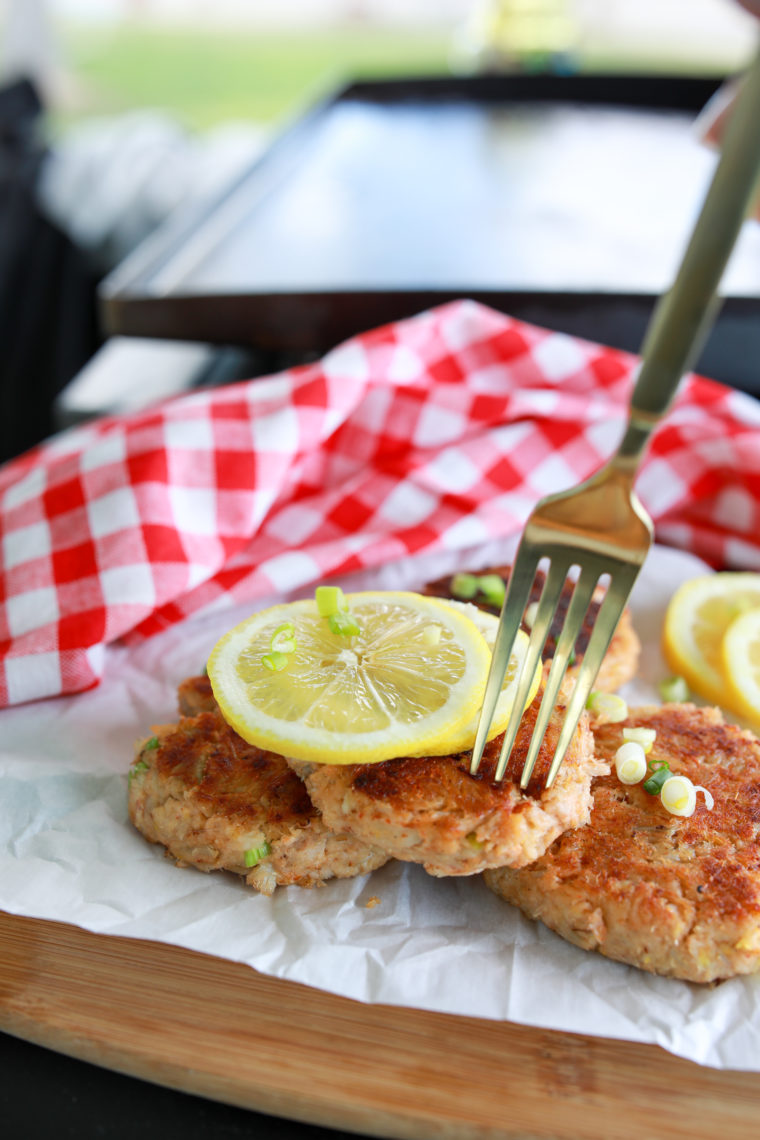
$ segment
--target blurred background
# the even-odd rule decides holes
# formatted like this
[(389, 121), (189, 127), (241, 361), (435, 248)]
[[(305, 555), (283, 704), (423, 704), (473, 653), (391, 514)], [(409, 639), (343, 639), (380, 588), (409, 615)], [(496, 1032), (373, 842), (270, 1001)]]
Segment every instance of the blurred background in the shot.
[[(757, 25), (734, 0), (0, 0), (0, 341), (6, 348), (0, 368), (0, 460), (18, 452), (57, 426), (52, 417), (55, 397), (103, 343), (104, 332), (96, 295), (98, 283), (170, 219), (213, 200), (246, 171), (277, 135), (317, 100), (349, 79), (500, 74), (541, 76), (630, 75), (725, 77), (740, 71), (755, 48)], [(29, 398), (30, 375), (40, 396), (34, 409)]]
[(409, 0), (1, 0), (0, 11), (3, 77), (30, 73), (41, 83), (58, 134), (92, 117), (160, 107), (189, 129), (203, 131), (232, 122), (271, 124), (300, 106), (314, 91), (343, 76), (417, 74), (493, 66), (534, 68), (561, 66), (582, 70), (638, 70), (721, 74), (741, 66), (751, 49), (751, 18), (730, 0)]
[(158, 108), (176, 117), (186, 128), (201, 131), (238, 121), (272, 124), (298, 106), (316, 90), (342, 76), (417, 74), (496, 66), (538, 69), (561, 66), (582, 70), (638, 70), (721, 74), (741, 66), (751, 49), (751, 18), (731, 0), (411, 0), (1, 0), (2, 77), (31, 73), (41, 86), (59, 134), (91, 117)]

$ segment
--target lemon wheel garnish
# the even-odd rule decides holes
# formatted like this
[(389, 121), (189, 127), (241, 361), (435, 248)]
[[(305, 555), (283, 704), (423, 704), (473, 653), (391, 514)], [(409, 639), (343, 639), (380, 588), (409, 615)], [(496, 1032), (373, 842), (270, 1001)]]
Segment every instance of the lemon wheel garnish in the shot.
[[(528, 634), (518, 630), (500, 694), (492, 719), (488, 740), (505, 731), (512, 714), (518, 684), (529, 643)], [(499, 624), (498, 618), (472, 604), (447, 600), (446, 604), (469, 616), (483, 635), (491, 651), (493, 647)], [(450, 738), (448, 751), (452, 753), (461, 752), (472, 748), (478, 726), (480, 709), (478, 710), (469, 723)], [(535, 697), (542, 679), (542, 665), (539, 659), (524, 708), (529, 706)]]
[(683, 677), (694, 692), (707, 700), (736, 711), (736, 694), (726, 675), (723, 647), (724, 638), (729, 628), (738, 617), (760, 606), (760, 574), (746, 572), (720, 572), (688, 581), (679, 588), (667, 607), (663, 635), (663, 653), (673, 673)]
[(745, 612), (731, 622), (724, 636), (721, 647), (723, 670), (732, 702), (731, 709), (750, 720), (756, 728), (760, 725), (760, 607)]
[[(213, 691), (225, 719), (248, 743), (303, 761), (338, 764), (372, 763), (404, 755), (450, 753), (449, 741), (471, 722), (482, 702), (490, 659), (488, 645), (475, 623), (441, 600), (400, 592), (370, 592), (347, 595), (348, 608), (360, 632), (350, 635), (334, 633), (312, 599), (279, 605), (254, 615), (226, 634), (213, 649), (207, 665)], [(285, 622), (292, 623), (297, 648), (282, 671), (262, 667), (262, 656), (269, 652), (273, 633)], [(433, 639), (426, 631), (432, 626), (440, 630)]]

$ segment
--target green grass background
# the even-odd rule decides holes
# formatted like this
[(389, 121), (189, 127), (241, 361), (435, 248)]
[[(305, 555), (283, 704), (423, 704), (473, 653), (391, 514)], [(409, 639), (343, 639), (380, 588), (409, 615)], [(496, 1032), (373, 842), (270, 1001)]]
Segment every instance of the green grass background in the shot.
[[(316, 95), (347, 79), (378, 76), (444, 74), (451, 68), (452, 38), (443, 31), (437, 32), (354, 27), (282, 33), (247, 29), (241, 32), (139, 27), (124, 23), (106, 31), (72, 25), (61, 32), (67, 67), (74, 81), (75, 98), (56, 115), (59, 127), (93, 114), (115, 114), (135, 108), (161, 108), (177, 116), (188, 128), (201, 130), (232, 120), (245, 120), (271, 124), (295, 112)], [(589, 44), (578, 62), (583, 70), (647, 70), (712, 74), (721, 72), (721, 60), (679, 56), (677, 47), (663, 51), (663, 45), (615, 47)]]
[(354, 76), (426, 75), (447, 71), (450, 40), (445, 36), (374, 29), (370, 32), (343, 30), (286, 34), (245, 32), (239, 35), (221, 32), (142, 30), (122, 26), (115, 34), (70, 31), (66, 37), (66, 59), (79, 87), (76, 113), (116, 113), (132, 108), (159, 107), (176, 114), (189, 127), (203, 129), (226, 121), (242, 119), (270, 123), (297, 110), (315, 94)]

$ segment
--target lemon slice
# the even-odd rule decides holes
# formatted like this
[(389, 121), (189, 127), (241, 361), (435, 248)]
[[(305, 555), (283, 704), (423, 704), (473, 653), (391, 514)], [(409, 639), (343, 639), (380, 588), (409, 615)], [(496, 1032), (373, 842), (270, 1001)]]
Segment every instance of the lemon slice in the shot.
[[(529, 643), (528, 635), (522, 629), (518, 631), (500, 694), (492, 720), (492, 726), (488, 739), (492, 739), (505, 730), (512, 714), (516, 691)], [(447, 601), (448, 605), (469, 617), (482, 633), (490, 650), (493, 649), (499, 624), (498, 618), (470, 603)], [(456, 733), (452, 733), (447, 749), (449, 753), (461, 752), (473, 748), (480, 715), (479, 709), (469, 723)], [(522, 714), (535, 697), (542, 679), (542, 665), (539, 659)]]
[[(450, 750), (446, 741), (470, 722), (481, 705), (490, 659), (487, 643), (474, 622), (440, 600), (402, 592), (369, 592), (347, 595), (348, 610), (360, 629), (354, 636), (334, 633), (312, 599), (279, 605), (252, 616), (225, 635), (213, 649), (207, 666), (214, 694), (225, 719), (248, 743), (303, 761), (338, 764), (371, 763), (409, 754), (435, 754)], [(273, 635), (286, 623), (292, 626), (295, 645), (284, 668), (274, 671), (261, 661), (270, 651)]]
[(724, 677), (731, 697), (731, 708), (756, 726), (760, 726), (760, 608), (754, 608), (743, 613), (729, 624), (722, 641), (721, 652)]
[(722, 644), (727, 629), (739, 615), (760, 606), (760, 574), (745, 572), (720, 572), (688, 581), (677, 590), (667, 608), (663, 634), (663, 652), (669, 666), (675, 674), (683, 676), (693, 691), (709, 701), (732, 708), (736, 698), (725, 677)]

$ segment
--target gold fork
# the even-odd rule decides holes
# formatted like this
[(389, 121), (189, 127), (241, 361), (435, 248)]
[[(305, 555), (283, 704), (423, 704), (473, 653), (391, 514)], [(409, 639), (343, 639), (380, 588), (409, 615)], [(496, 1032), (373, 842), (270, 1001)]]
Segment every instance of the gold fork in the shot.
[[(608, 584), (567, 708), (545, 787), (550, 787), (565, 755), (618, 622), (652, 542), (653, 524), (633, 491), (633, 481), (650, 434), (667, 409), (680, 380), (697, 355), (718, 311), (716, 292), (760, 175), (760, 54), (746, 75), (726, 133), (720, 159), (672, 289), (660, 299), (643, 342), (641, 367), (632, 396), (627, 427), (617, 452), (595, 475), (575, 488), (542, 499), (528, 518), (508, 582), (472, 756), (471, 774), (478, 770), (514, 642), (540, 561), (550, 561), (535, 617), (515, 700), (515, 709), (523, 709), (568, 572), (577, 567), (578, 573), (566, 617), (557, 643), (519, 784), (527, 787), (588, 606), (601, 577), (608, 577)], [(514, 715), (507, 726), (495, 775), (497, 781), (503, 779), (521, 718)]]

